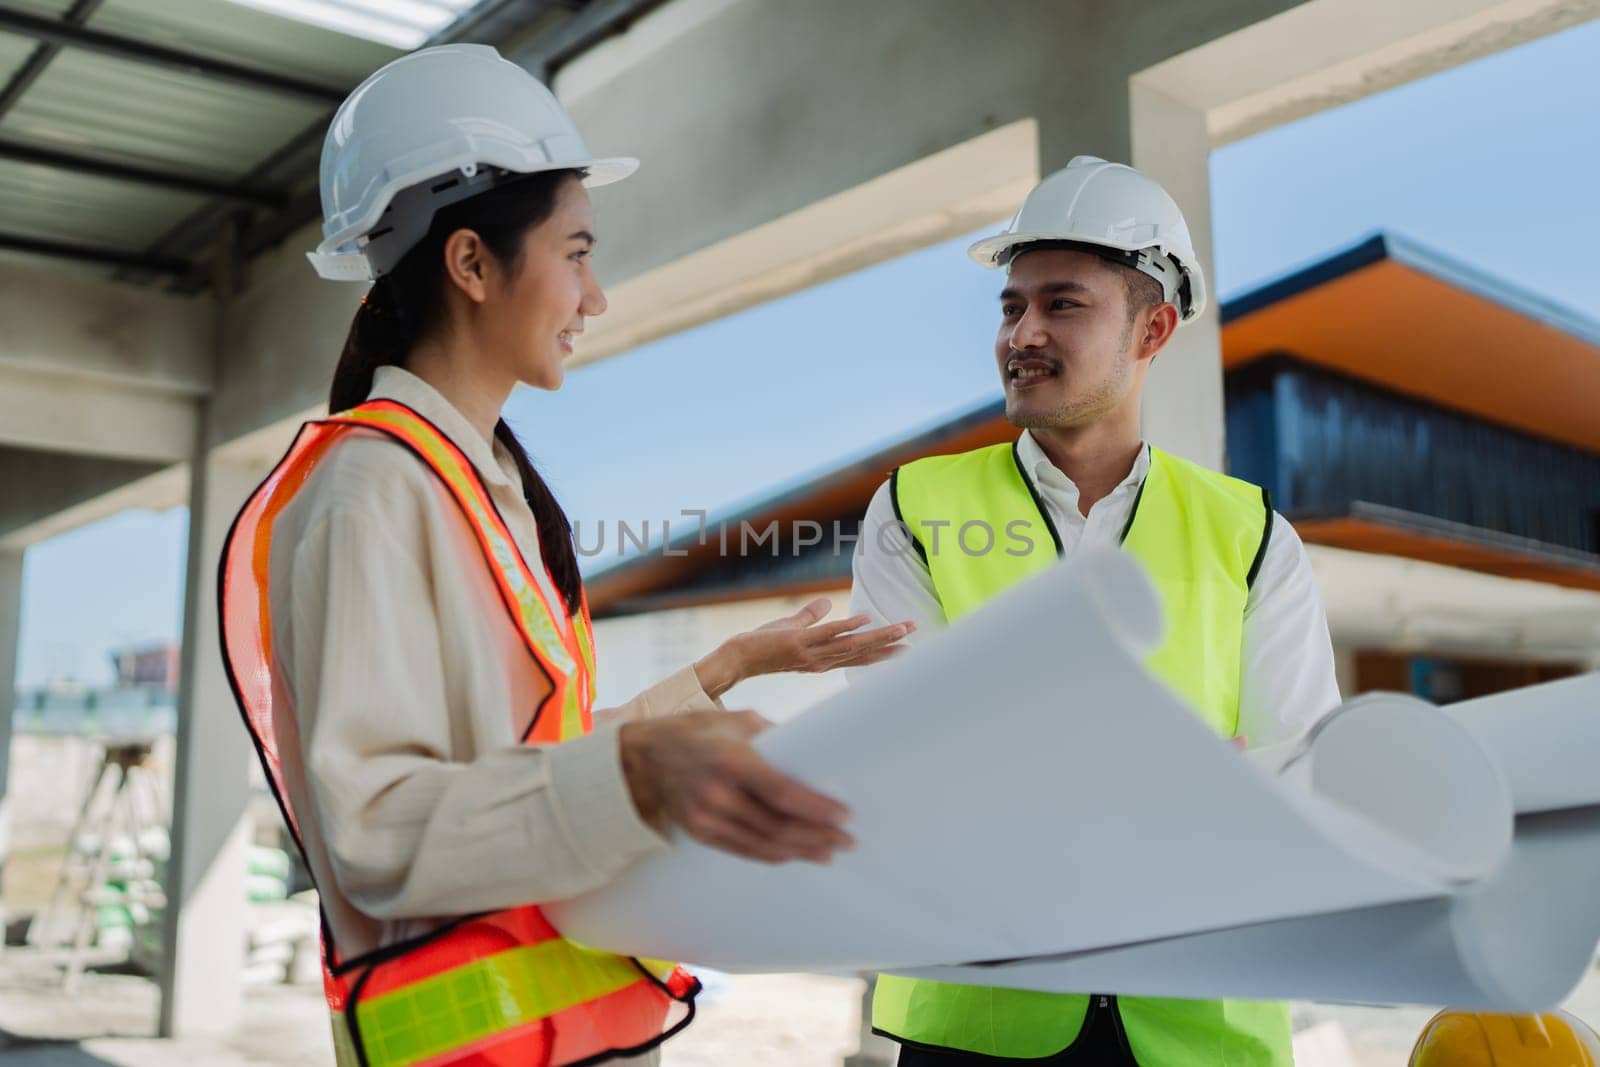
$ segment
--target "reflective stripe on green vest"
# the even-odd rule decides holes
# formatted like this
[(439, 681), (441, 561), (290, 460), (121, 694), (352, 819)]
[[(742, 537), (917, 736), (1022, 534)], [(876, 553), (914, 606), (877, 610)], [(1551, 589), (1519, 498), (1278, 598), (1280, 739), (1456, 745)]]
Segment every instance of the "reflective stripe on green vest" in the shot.
[[(1162, 601), (1168, 636), (1145, 666), (1183, 696), (1218, 734), (1229, 737), (1237, 732), (1243, 613), (1270, 531), (1272, 509), (1262, 489), (1151, 449), (1150, 467), (1122, 536), (1123, 547), (1143, 564)], [(1056, 562), (1061, 544), (1010, 444), (955, 455), (930, 457), (902, 466), (892, 479), (895, 508), (927, 564), (947, 620), (954, 621), (1016, 583)], [(1023, 1059), (1051, 1056), (1070, 1046), (1084, 1026), (1089, 997), (959, 985), (885, 975), (879, 977), (873, 1005), (874, 1029), (915, 1044)], [(1120, 997), (1117, 1003), (1128, 1042), (1141, 1067), (1222, 1064), (1232, 1067), (1275, 1067), (1292, 1064), (1288, 1007), (1282, 1003)]]

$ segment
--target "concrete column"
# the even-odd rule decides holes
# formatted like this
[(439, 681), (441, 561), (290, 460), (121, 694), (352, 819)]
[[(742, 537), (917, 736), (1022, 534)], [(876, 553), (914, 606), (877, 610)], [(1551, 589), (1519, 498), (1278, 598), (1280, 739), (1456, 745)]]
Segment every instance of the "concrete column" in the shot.
[[(253, 750), (239, 717), (221, 657), (216, 589), (221, 550), (235, 515), (264, 473), (258, 462), (229, 457), (219, 450), (218, 412), (216, 389), (199, 403), (190, 469), (189, 522), (170, 858), (167, 874), (158, 1032), (163, 1037), (232, 1030), (240, 1017), (244, 941), (245, 888)], [(236, 228), (230, 224), (218, 235), (213, 260), (213, 384), (220, 380), (225, 363), (227, 324), (236, 291)]]
[[(23, 549), (0, 549), (0, 893), (3, 893), (4, 864), (8, 853), (11, 833), (11, 806), (8, 801), (7, 786), (13, 721), (15, 710), (16, 670), (17, 653), (20, 631)], [(3, 946), (6, 920), (2, 896), (0, 896), (0, 950)]]
[(243, 964), (246, 854), (251, 829), (246, 815), (254, 755), (236, 709), (220, 655), (215, 579), (222, 547), (232, 519), (263, 473), (257, 463), (231, 461), (202, 449), (192, 463), (189, 532), (173, 802), (172, 853), (167, 875), (159, 1032), (164, 1038), (198, 1032), (225, 1032), (236, 1024), (240, 1009), (240, 977)]
[(1155, 362), (1145, 385), (1143, 417), (1146, 438), (1162, 448), (1213, 469), (1225, 470), (1225, 428), (1220, 333), (1213, 262), (1209, 165), (1210, 143), (1205, 114), (1135, 79), (1130, 88), (1132, 163), (1163, 185), (1183, 209), (1209, 289), (1207, 309), (1200, 318), (1183, 325)]

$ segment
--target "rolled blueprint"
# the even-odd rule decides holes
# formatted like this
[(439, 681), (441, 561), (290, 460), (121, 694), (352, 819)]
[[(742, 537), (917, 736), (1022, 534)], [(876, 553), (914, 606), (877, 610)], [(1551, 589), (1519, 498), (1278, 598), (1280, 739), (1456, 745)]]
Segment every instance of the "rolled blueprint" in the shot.
[[(1085, 553), (1020, 586), (757, 741), (774, 765), (851, 805), (858, 848), (826, 866), (750, 864), (678, 836), (671, 851), (645, 860), (603, 889), (546, 909), (565, 935), (595, 947), (740, 971), (872, 969), (1063, 991), (1477, 1004), (1520, 1010), (1549, 1004), (1576, 981), (1598, 935), (1600, 843), (1594, 784), (1567, 779), (1540, 792), (1537, 752), (1496, 758), (1511, 731), (1497, 727), (1519, 704), (1502, 702), (1459, 718), (1407, 696), (1358, 699), (1331, 716), (1285, 761), (1242, 758), (1140, 664), (1161, 637), (1158, 601), (1138, 565), (1123, 553)], [(1585, 720), (1571, 704), (1595, 693), (1575, 687), (1543, 702), (1542, 720), (1569, 731)], [(1513, 794), (1540, 808), (1514, 825)]]
[(1229, 929), (1058, 958), (996, 966), (930, 968), (903, 972), (940, 980), (1063, 992), (1099, 991), (1184, 998), (1297, 999), (1376, 1004), (1414, 1003), (1503, 1012), (1540, 1012), (1556, 1007), (1577, 984), (1593, 957), (1600, 926), (1600, 805), (1520, 818), (1510, 861), (1469, 892)]
[[(1600, 779), (1592, 769), (1600, 748), (1600, 675), (1588, 675), (1457, 704), (1446, 711), (1488, 751), (1509, 784), (1517, 816), (1511, 852), (1489, 875), (1451, 894), (1431, 899), (1370, 907), (1004, 965), (932, 968), (909, 972), (936, 979), (1064, 992), (1092, 989), (1154, 996), (1306, 999), (1360, 1003), (1420, 1003), (1505, 1012), (1540, 1012), (1558, 1005), (1580, 981), (1600, 938)], [(1408, 745), (1385, 746), (1376, 734), (1367, 741), (1325, 749), (1340, 767), (1318, 779), (1325, 791), (1351, 801), (1348, 756), (1378, 759), (1408, 751)], [(1353, 702), (1329, 723), (1350, 722)], [(1417, 774), (1437, 767), (1419, 760)]]

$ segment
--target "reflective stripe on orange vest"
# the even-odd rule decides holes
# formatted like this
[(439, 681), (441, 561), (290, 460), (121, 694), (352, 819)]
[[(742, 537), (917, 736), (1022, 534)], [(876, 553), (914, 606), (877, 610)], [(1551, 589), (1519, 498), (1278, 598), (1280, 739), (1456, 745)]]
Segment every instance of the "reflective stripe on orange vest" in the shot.
[[(377, 1067), (433, 1067), (443, 1065), (572, 1067), (649, 1049), (689, 1023), (699, 983), (676, 965), (592, 951), (563, 939), (532, 904), (455, 921), (421, 938), (341, 961), (324, 924), (324, 981), (340, 1063)], [(443, 484), (473, 532), (512, 623), (551, 686), (523, 738), (527, 743), (556, 744), (592, 730), (593, 642), (586, 600), (575, 616), (545, 596), (470, 462), (436, 427), (412, 410), (394, 401), (371, 401), (347, 412), (304, 425), (289, 451), (242, 508), (226, 541), (219, 578), (219, 605), (225, 661), (234, 692), (275, 796), (298, 846), (300, 832), (285, 790), (274, 720), (274, 704), (267, 568), (274, 522), (333, 443), (349, 432), (374, 431), (410, 449)]]

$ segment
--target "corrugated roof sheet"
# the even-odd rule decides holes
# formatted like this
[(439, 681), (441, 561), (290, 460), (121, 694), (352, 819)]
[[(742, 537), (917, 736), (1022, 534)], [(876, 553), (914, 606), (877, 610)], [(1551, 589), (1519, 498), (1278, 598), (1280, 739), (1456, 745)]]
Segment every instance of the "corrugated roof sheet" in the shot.
[(255, 163), (326, 112), (317, 105), (168, 70), (67, 49), (56, 58), (0, 126), (5, 133), (56, 146), (86, 150), (148, 164), (178, 167), (209, 176), (236, 178), (247, 172)]
[(241, 4), (338, 31), (386, 43), (397, 48), (408, 49), (416, 47), (451, 23), (462, 13), (474, 6), (475, 0), (230, 0), (236, 4)]
[[(0, 137), (22, 144), (227, 183), (239, 181), (282, 146), (322, 119), (332, 105), (69, 46), (61, 49), (0, 121)], [(104, 0), (88, 17), (85, 28), (325, 85), (333, 95), (350, 89), (373, 70), (401, 53), (398, 48), (221, 0)], [(178, 224), (211, 201), (208, 197), (134, 182), (10, 160), (0, 161), (0, 233), (138, 253), (151, 247)], [(0, 87), (7, 85), (42, 45), (30, 37), (0, 32)], [(62, 19), (74, 7), (73, 0), (7, 0), (7, 8), (41, 18)], [(469, 7), (472, 0), (448, 0)]]
[(0, 231), (82, 244), (134, 249), (148, 246), (182, 218), (206, 202), (204, 197), (115, 181), (111, 179), (67, 173), (44, 167), (0, 160)]
[(31, 40), (13, 35), (0, 33), (0, 85), (7, 84), (16, 72), (34, 52), (35, 44)]
[[(40, 240), (103, 248), (102, 263), (141, 262), (130, 278), (180, 273), (226, 214), (247, 200), (258, 213), (284, 204), (285, 216), (254, 215), (254, 233), (272, 235), (306, 213), (304, 192), (314, 189), (319, 127), (345, 93), (404, 49), (350, 33), (386, 34), (393, 41), (417, 44), (476, 12), (457, 32), (471, 39), (502, 39), (583, 8), (590, 0), (161, 0), (5, 0), (0, 9), (12, 29), (0, 32), (0, 91), (37, 55), (51, 55), (48, 64), (0, 114), (0, 138), (16, 148), (1, 150), (0, 239), (14, 238), (3, 257), (33, 256), (18, 249)], [(201, 194), (172, 189), (188, 180), (216, 185)], [(83, 255), (80, 248), (55, 248), (65, 264)], [(648, 0), (642, 0), (606, 17), (619, 21)], [(249, 185), (244, 196), (229, 186)]]
[(106, 0), (89, 22), (91, 28), (155, 42), (280, 73), (292, 74), (339, 88), (351, 88), (374, 70), (402, 53), (402, 49), (267, 13), (224, 0)]
[(7, 5), (11, 7), (29, 14), (57, 18), (63, 16), (72, 6), (74, 0), (7, 0)]

